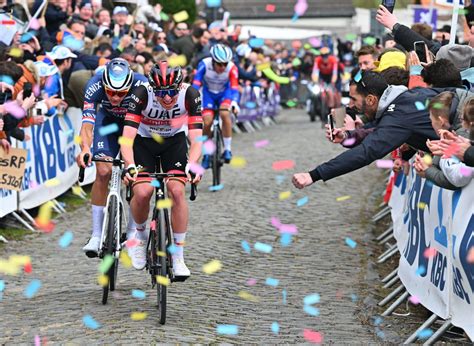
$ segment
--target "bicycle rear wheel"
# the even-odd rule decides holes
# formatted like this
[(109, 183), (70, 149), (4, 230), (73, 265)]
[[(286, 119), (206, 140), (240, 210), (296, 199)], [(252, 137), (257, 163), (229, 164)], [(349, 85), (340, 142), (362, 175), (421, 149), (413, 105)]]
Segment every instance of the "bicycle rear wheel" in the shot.
[(221, 178), (221, 159), (222, 151), (221, 140), (222, 142), (220, 127), (218, 126), (214, 128), (213, 138), (214, 144), (215, 142), (216, 148), (213, 157), (212, 167), (213, 171), (213, 186), (216, 186), (220, 184)]
[[(166, 228), (168, 224), (165, 217), (165, 210), (161, 209), (159, 212), (159, 223), (157, 227), (157, 233), (158, 237), (157, 246), (158, 246), (157, 250), (160, 255), (158, 257), (158, 261), (159, 265), (158, 274), (160, 276), (169, 283), (168, 272), (166, 241), (167, 230)], [(166, 321), (167, 295), (167, 284), (164, 284), (157, 280), (157, 299), (159, 315), (160, 324), (164, 325)]]
[[(105, 247), (103, 253), (104, 258), (107, 256), (114, 256), (116, 241), (116, 229), (117, 217), (116, 213), (118, 204), (117, 197), (112, 195), (110, 199), (108, 209), (107, 216), (107, 222), (105, 242)], [(104, 305), (107, 303), (109, 290), (115, 290), (115, 285), (118, 263), (116, 258), (106, 273), (108, 279), (107, 284), (103, 286), (102, 303)]]

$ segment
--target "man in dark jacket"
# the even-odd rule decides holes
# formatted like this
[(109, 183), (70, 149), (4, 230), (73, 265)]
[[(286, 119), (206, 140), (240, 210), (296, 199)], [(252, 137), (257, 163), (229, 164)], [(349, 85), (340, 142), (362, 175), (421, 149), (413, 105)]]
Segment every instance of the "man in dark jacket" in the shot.
[(427, 139), (439, 139), (432, 127), (428, 111), (424, 105), (426, 100), (438, 94), (440, 90), (424, 88), (417, 88), (409, 90), (404, 86), (388, 86), (380, 74), (373, 72), (363, 72), (357, 82), (355, 90), (351, 90), (350, 96), (354, 103), (354, 107), (361, 113), (365, 114), (375, 124), (375, 130), (369, 134), (358, 146), (346, 151), (330, 161), (320, 165), (308, 173), (298, 173), (293, 176), (293, 184), (298, 188), (303, 188), (319, 180), (327, 180), (353, 171), (368, 165), (372, 162), (383, 157), (404, 143), (408, 144), (414, 148), (429, 152), (426, 143)]

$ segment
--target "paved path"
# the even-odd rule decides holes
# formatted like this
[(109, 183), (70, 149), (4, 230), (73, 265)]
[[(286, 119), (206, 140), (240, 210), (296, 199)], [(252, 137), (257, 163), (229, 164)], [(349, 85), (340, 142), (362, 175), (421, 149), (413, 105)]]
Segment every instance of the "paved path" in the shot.
[[(373, 167), (325, 183), (319, 183), (304, 191), (295, 191), (289, 179), (293, 170), (283, 173), (285, 180), (278, 182), (275, 177), (280, 174), (272, 170), (272, 161), (294, 159), (297, 171), (304, 171), (340, 152), (341, 148), (326, 141), (319, 123), (311, 123), (302, 110), (285, 111), (279, 118), (280, 123), (256, 133), (237, 135), (234, 144), (234, 155), (244, 156), (249, 164), (243, 169), (226, 167), (223, 173), (225, 188), (216, 194), (207, 191), (211, 177), (207, 176), (200, 188), (198, 199), (191, 206), (191, 223), (185, 256), (193, 275), (186, 283), (174, 284), (170, 288), (168, 318), (166, 326), (158, 326), (155, 306), (156, 296), (146, 273), (120, 267), (117, 291), (106, 306), (101, 305), (101, 289), (96, 283), (98, 261), (87, 259), (80, 250), (87, 238), (91, 223), (88, 204), (60, 219), (56, 230), (51, 234), (34, 235), (26, 241), (11, 243), (0, 253), (1, 259), (13, 254), (28, 254), (32, 257), (33, 274), (14, 277), (0, 277), (7, 282), (0, 305), (0, 344), (32, 343), (36, 334), (44, 337), (49, 343), (106, 344), (121, 343), (125, 344), (174, 343), (228, 343), (249, 344), (304, 343), (303, 329), (308, 328), (323, 333), (325, 343), (346, 344), (364, 344), (377, 342), (373, 328), (361, 323), (359, 303), (364, 297), (359, 285), (365, 274), (360, 262), (364, 260), (365, 249), (360, 245), (353, 249), (345, 245), (345, 236), (358, 241), (367, 232), (361, 223), (365, 213), (367, 196), (372, 190), (372, 182), (380, 176)], [(299, 232), (290, 246), (281, 247), (278, 232), (269, 224), (272, 216), (279, 217), (283, 223), (297, 224)], [(303, 311), (303, 297), (313, 293), (321, 294), (321, 302), (315, 305), (321, 312), (316, 318)], [(253, 250), (250, 256), (240, 246), (242, 239), (253, 245), (257, 241), (273, 245), (273, 250), (269, 255)], [(23, 290), (32, 278), (41, 279), (42, 285), (36, 296), (29, 300), (23, 296)], [(213, 275), (205, 275), (200, 267), (212, 259), (219, 259), (224, 269)], [(237, 336), (223, 336), (216, 333), (217, 324), (234, 324), (240, 327)], [(65, 230), (73, 230), (75, 238), (67, 250), (58, 247), (58, 239)], [(82, 317), (89, 313), (103, 326), (93, 331), (82, 324)], [(259, 302), (245, 301), (237, 295), (242, 290), (259, 297)], [(140, 322), (130, 320), (131, 312), (148, 312), (148, 317)], [(131, 296), (132, 288), (146, 291), (147, 299), (139, 300)], [(264, 281), (269, 277), (280, 280), (277, 287), (267, 286)], [(270, 143), (265, 147), (255, 150), (254, 142), (267, 139)], [(292, 191), (290, 199), (279, 201), (279, 192)], [(296, 201), (306, 196), (310, 199), (306, 205), (297, 208)], [(281, 325), (278, 335), (271, 332), (272, 321)], [(255, 286), (246, 286), (248, 278), (258, 279)], [(338, 202), (335, 197), (351, 195), (349, 200)], [(287, 292), (286, 304), (283, 300), (283, 289)]]

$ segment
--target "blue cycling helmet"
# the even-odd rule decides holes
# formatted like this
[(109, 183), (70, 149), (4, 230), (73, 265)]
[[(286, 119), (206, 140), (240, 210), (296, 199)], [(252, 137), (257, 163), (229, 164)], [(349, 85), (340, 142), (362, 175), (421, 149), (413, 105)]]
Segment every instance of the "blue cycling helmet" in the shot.
[(132, 85), (133, 81), (133, 72), (130, 67), (129, 63), (125, 60), (121, 58), (115, 58), (110, 61), (106, 66), (102, 76), (102, 81), (104, 86), (108, 89), (118, 91), (130, 89)]
[(221, 44), (217, 44), (210, 48), (210, 54), (213, 60), (218, 63), (227, 63), (231, 61), (233, 56), (232, 50), (228, 46)]

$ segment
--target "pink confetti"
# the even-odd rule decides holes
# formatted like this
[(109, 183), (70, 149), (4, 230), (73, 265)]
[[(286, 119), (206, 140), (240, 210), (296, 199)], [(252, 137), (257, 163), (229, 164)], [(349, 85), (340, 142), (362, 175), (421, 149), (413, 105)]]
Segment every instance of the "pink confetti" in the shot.
[(377, 160), (376, 163), (377, 168), (381, 168), (383, 169), (387, 168), (389, 169), (393, 168), (393, 161), (391, 160)]
[(345, 140), (342, 142), (342, 146), (343, 145), (348, 147), (353, 145), (354, 143), (355, 145), (356, 139), (354, 138), (349, 138)]
[(271, 222), (272, 226), (273, 226), (278, 229), (280, 228), (281, 224), (280, 220), (278, 219), (280, 218), (275, 217), (271, 217)]
[(424, 257), (426, 258), (430, 258), (434, 257), (437, 253), (438, 252), (435, 248), (429, 247), (430, 248), (426, 248), (424, 252)]
[(317, 47), (321, 46), (321, 40), (315, 37), (311, 37), (308, 41), (313, 47)]
[(420, 301), (418, 297), (416, 296), (410, 296), (409, 300), (412, 304), (417, 305), (421, 302)]
[(205, 171), (205, 170), (200, 164), (194, 163), (189, 163), (189, 170), (194, 173), (198, 175), (203, 175)]
[(296, 225), (292, 224), (282, 224), (279, 229), (280, 233), (284, 233), (293, 234), (293, 235), (298, 233), (298, 229)]
[(249, 286), (253, 286), (257, 283), (257, 279), (251, 278), (250, 278), (246, 281), (246, 285)]
[(472, 176), (472, 172), (473, 172), (472, 168), (467, 167), (465, 166), (461, 166), (460, 169), (461, 176), (462, 175), (466, 177), (470, 177)]
[(471, 264), (474, 264), (474, 246), (472, 246), (468, 252), (467, 258), (467, 262)]
[(266, 146), (270, 143), (269, 140), (262, 140), (255, 142), (254, 145), (255, 148), (261, 148)]
[(215, 151), (216, 147), (213, 141), (211, 140), (206, 140), (208, 141), (204, 142), (202, 149), (203, 150), (203, 154), (208, 155), (212, 155)]
[(39, 97), (40, 96), (40, 92), (41, 92), (39, 84), (34, 84), (32, 88), (33, 92), (36, 97)]
[(298, 0), (294, 7), (294, 11), (298, 16), (302, 16), (306, 11), (308, 7), (306, 0)]
[(33, 30), (38, 30), (40, 28), (40, 24), (38, 20), (39, 19), (33, 18), (30, 21), (30, 28)]
[(267, 4), (265, 8), (267, 12), (273, 12), (271, 13), (275, 12), (276, 6), (273, 4)]
[(310, 342), (313, 343), (321, 344), (323, 341), (323, 336), (321, 333), (314, 331), (310, 329), (304, 329), (304, 333), (303, 334), (305, 339)]
[(40, 346), (41, 344), (40, 336), (39, 335), (35, 335), (34, 340), (34, 342), (35, 346)]
[(134, 238), (127, 240), (126, 243), (126, 247), (128, 248), (132, 248), (138, 245), (139, 241), (138, 239)]
[(15, 118), (20, 119), (26, 116), (26, 111), (15, 101), (12, 101), (4, 103), (4, 106), (5, 112), (10, 114), (15, 117)]
[(289, 169), (293, 168), (295, 166), (295, 162), (292, 160), (284, 160), (282, 161), (277, 161), (273, 162), (272, 166), (273, 170), (277, 171)]
[(32, 180), (29, 182), (29, 187), (30, 189), (34, 189), (34, 188), (38, 187), (38, 183), (36, 181)]

